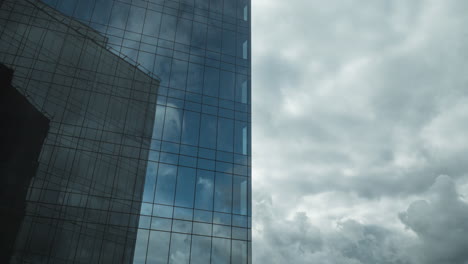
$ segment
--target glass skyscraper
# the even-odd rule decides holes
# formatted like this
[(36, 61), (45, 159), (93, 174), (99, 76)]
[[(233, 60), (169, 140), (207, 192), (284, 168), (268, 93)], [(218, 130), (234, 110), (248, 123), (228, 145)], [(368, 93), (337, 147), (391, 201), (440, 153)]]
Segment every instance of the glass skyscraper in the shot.
[(251, 203), (250, 0), (0, 0), (0, 112), (3, 118), (0, 142), (0, 263), (140, 263), (243, 264), (251, 263)]

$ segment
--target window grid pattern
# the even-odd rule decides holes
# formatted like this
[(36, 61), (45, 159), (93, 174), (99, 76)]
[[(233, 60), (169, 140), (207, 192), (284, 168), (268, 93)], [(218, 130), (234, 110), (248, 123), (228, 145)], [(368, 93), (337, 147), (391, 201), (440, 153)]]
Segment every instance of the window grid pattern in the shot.
[[(70, 252), (74, 250), (74, 255), (63, 260), (108, 262), (161, 263), (251, 263), (251, 200), (250, 35), (250, 1), (243, 0), (149, 1), (88, 0), (82, 1), (58, 0), (44, 0), (45, 6), (36, 1), (26, 0), (29, 4), (51, 13), (49, 6), (70, 18), (64, 18), (66, 26), (56, 31), (66, 36), (71, 25), (87, 32), (87, 37), (105, 44), (107, 50), (133, 64), (139, 71), (158, 79), (158, 89), (144, 92), (127, 89), (129, 84), (141, 81), (134, 77), (122, 80), (121, 90), (115, 88), (118, 81), (96, 80), (101, 89), (87, 86), (72, 87), (77, 91), (119, 98), (112, 102), (107, 99), (106, 104), (118, 104), (132, 99), (140, 112), (148, 111), (147, 101), (157, 103), (152, 107), (153, 115), (145, 122), (152, 125), (149, 133), (140, 133), (139, 140), (146, 143), (137, 146), (124, 139), (134, 137), (136, 131), (116, 131), (115, 127), (97, 127), (99, 122), (107, 118), (109, 110), (104, 110), (89, 124), (63, 124), (63, 116), (49, 133), (41, 157), (48, 162), (39, 168), (38, 175), (31, 184), (28, 199), (36, 202), (30, 212), (35, 217), (24, 221), (24, 230), (35, 230), (34, 226), (64, 224), (80, 219), (80, 230), (69, 229)], [(64, 82), (79, 82), (87, 78), (80, 75), (68, 80), (70, 73), (57, 67), (51, 70), (43, 66), (41, 77), (25, 76), (17, 81), (44, 111), (60, 116), (46, 107), (51, 102), (63, 100), (64, 94), (28, 88), (34, 86), (51, 87), (60, 76)], [(56, 190), (59, 183), (75, 164), (84, 164), (100, 152), (104, 153), (88, 168), (102, 180), (94, 182), (89, 179), (73, 179), (72, 189), (68, 186), (71, 179), (66, 180), (65, 189)], [(30, 24), (41, 25), (46, 35), (51, 29), (47, 22), (51, 18), (44, 18), (36, 14), (27, 14)], [(65, 105), (75, 108), (79, 114), (97, 115), (72, 98), (65, 100)], [(99, 253), (108, 248), (114, 238), (101, 237), (112, 233), (121, 247), (116, 246), (109, 252), (122, 252), (107, 259)], [(131, 189), (126, 181), (119, 186), (119, 177), (112, 174), (129, 174), (133, 170), (139, 170)], [(99, 244), (100, 248), (88, 256), (78, 250), (87, 242), (82, 242), (82, 236), (92, 244)], [(25, 245), (35, 242), (33, 231), (24, 231)], [(59, 262), (60, 257), (51, 250), (41, 258)], [(101, 171), (96, 164), (114, 164), (114, 171)], [(94, 230), (102, 235), (82, 235), (84, 230)], [(60, 204), (44, 197), (55, 196), (61, 196)], [(5, 14), (3, 6), (1, 19), (11, 20), (11, 13)], [(42, 64), (41, 58), (29, 58), (30, 62)], [(24, 51), (33, 53), (38, 48), (28, 47)], [(55, 148), (60, 148), (66, 155), (57, 155)], [(63, 163), (69, 165), (58, 169), (55, 163)], [(24, 45), (24, 36), (17, 41), (19, 46)], [(135, 115), (127, 115), (127, 119), (121, 123), (129, 122)], [(38, 207), (49, 209), (40, 214)], [(12, 65), (19, 63), (17, 54)], [(90, 95), (88, 103), (95, 100)], [(28, 68), (25, 73), (35, 72)]]

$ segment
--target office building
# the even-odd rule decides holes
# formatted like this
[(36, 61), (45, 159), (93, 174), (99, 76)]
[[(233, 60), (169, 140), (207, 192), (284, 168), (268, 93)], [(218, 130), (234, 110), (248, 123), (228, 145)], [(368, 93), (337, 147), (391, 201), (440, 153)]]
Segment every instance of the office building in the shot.
[[(8, 188), (2, 189), (2, 212), (9, 220), (1, 227), (6, 235), (1, 242), (8, 246), (1, 255), (14, 263), (251, 263), (250, 54), (250, 3), (246, 0), (183, 0), (179, 1), (147, 0), (2, 0), (0, 10), (0, 61), (11, 77), (6, 79), (12, 100), (1, 110), (9, 115), (11, 131), (4, 136), (18, 135), (8, 140), (10, 148), (2, 153), (2, 180)], [(32, 138), (20, 132), (30, 128)], [(24, 109), (15, 115), (13, 109)]]

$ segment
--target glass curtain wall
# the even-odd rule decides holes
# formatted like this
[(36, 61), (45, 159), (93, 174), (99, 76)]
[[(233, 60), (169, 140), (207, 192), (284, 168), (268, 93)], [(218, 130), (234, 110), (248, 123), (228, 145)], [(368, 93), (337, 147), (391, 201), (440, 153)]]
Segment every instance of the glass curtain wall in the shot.
[[(126, 226), (136, 235), (130, 239), (133, 244), (133, 251), (128, 259), (122, 257), (127, 263), (227, 263), (238, 264), (251, 263), (251, 114), (250, 100), (251, 74), (250, 0), (42, 0), (46, 5), (58, 11), (63, 15), (91, 28), (103, 36), (109, 51), (126, 60), (133, 62), (135, 67), (147, 69), (160, 80), (158, 87), (151, 132), (147, 155), (138, 157), (146, 162), (141, 191), (129, 188), (124, 191), (134, 192), (131, 199), (138, 209), (135, 214), (137, 226)], [(99, 263), (118, 263), (110, 257), (97, 259)], [(103, 255), (112, 255), (114, 251), (101, 246), (100, 250)], [(89, 252), (75, 252), (74, 259), (79, 263), (95, 263), (82, 261), (75, 257)], [(36, 235), (29, 233), (27, 241), (34, 241)], [(106, 222), (106, 228), (115, 228), (114, 223)], [(68, 236), (70, 243), (76, 243), (74, 236)], [(48, 251), (50, 256), (52, 251), (60, 251), (58, 247)], [(18, 249), (28, 252), (28, 246)], [(30, 4), (38, 1), (23, 0)], [(10, 19), (5, 15), (1, 19)]]

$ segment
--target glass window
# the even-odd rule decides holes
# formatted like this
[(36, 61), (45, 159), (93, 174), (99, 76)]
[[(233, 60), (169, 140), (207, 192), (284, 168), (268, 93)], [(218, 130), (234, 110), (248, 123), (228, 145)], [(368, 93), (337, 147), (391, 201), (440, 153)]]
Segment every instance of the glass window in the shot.
[(163, 164), (159, 164), (159, 168), (158, 172), (156, 189), (155, 200), (156, 203), (166, 204), (169, 205), (173, 205), (175, 186), (177, 167), (172, 165)]
[(181, 208), (177, 207), (175, 208), (174, 209), (174, 216), (172, 216), (176, 219), (191, 220), (193, 219), (193, 209)]
[(184, 233), (188, 233), (188, 234), (192, 233), (192, 224), (194, 224), (190, 221), (174, 220), (173, 221), (172, 230), (173, 232)]
[(170, 73), (171, 69), (172, 59), (168, 57), (164, 56), (157, 55), (156, 57), (154, 69), (155, 74), (161, 79), (160, 87), (161, 86), (165, 87), (169, 86)]
[(220, 173), (216, 173), (215, 186), (214, 209), (216, 211), (222, 212), (231, 213), (232, 199), (232, 176), (228, 174)]
[(145, 52), (140, 51), (138, 55), (138, 63), (142, 65), (145, 69), (151, 72), (153, 71), (153, 68), (155, 60), (155, 55), (151, 53)]
[(77, 0), (70, 0), (66, 1), (59, 1), (57, 6), (57, 10), (58, 10), (63, 13), (69, 16), (72, 16), (76, 5)]
[(157, 167), (157, 163), (153, 162), (148, 162), (146, 174), (146, 179), (144, 184), (143, 199), (144, 202), (153, 202), (154, 196), (154, 192), (156, 181)]
[(247, 223), (248, 219), (247, 216), (235, 215), (233, 215), (232, 220), (232, 224), (233, 226), (248, 227)]
[(213, 26), (209, 26), (208, 28), (207, 41), (207, 49), (210, 50), (220, 53), (221, 52), (222, 34), (222, 30), (218, 28)]
[(207, 223), (200, 223), (194, 222), (193, 225), (193, 233), (195, 234), (202, 235), (211, 236), (212, 232), (212, 225)]
[(223, 30), (222, 52), (229, 55), (234, 56), (236, 55), (236, 33), (228, 30)]
[(159, 230), (164, 231), (171, 231), (172, 221), (171, 219), (161, 218), (157, 217), (153, 217), (151, 223), (151, 229)]
[(187, 87), (187, 91), (198, 93), (202, 93), (203, 82), (203, 78), (204, 68), (202, 65), (191, 63), (189, 63), (188, 72)]
[(247, 76), (239, 74), (237, 75), (236, 84), (236, 101), (239, 102), (246, 104), (247, 103), (248, 95), (248, 87)]
[(107, 24), (108, 22), (112, 6), (112, 5), (114, 1), (108, 0), (96, 0), (96, 1), (92, 18), (92, 22), (103, 24)]
[(176, 30), (176, 24), (177, 20), (175, 16), (164, 14), (162, 16), (162, 20), (161, 24), (159, 37), (166, 40), (173, 41), (174, 41), (175, 34)]
[(165, 116), (164, 127), (163, 140), (165, 140), (173, 142), (179, 142), (180, 140), (181, 133), (182, 119), (182, 112), (180, 109), (169, 107), (167, 107)]
[(177, 181), (176, 196), (175, 205), (177, 206), (193, 208), (195, 189), (196, 174), (196, 170), (194, 169), (183, 167), (179, 167), (178, 172)]
[(148, 247), (147, 260), (146, 264), (167, 264), (168, 255), (170, 240), (170, 233), (166, 232), (156, 231), (150, 231), (150, 237)]
[(217, 124), (217, 118), (214, 116), (202, 114), (201, 120), (200, 133), (200, 146), (202, 147), (215, 149), (216, 147)]
[(193, 22), (192, 34), (191, 39), (192, 39), (191, 44), (196, 47), (201, 48), (205, 48), (206, 41), (207, 25), (205, 24), (200, 23), (196, 22)]
[(227, 213), (221, 213), (215, 212), (213, 218), (213, 222), (218, 224), (227, 225), (231, 225), (231, 215), (230, 213), (226, 214)]
[(233, 214), (247, 215), (247, 202), (248, 196), (247, 189), (248, 191), (247, 179), (246, 177), (238, 176), (234, 176), (233, 179)]
[(145, 264), (145, 261), (147, 249), (149, 234), (149, 230), (138, 229), (135, 247), (135, 250), (133, 263), (136, 264)]
[(245, 40), (242, 45), (242, 58), (244, 59), (248, 59), (248, 42), (249, 41)]
[(133, 32), (141, 33), (144, 25), (145, 11), (145, 9), (140, 7), (132, 6), (130, 10), (130, 13), (127, 21), (127, 25), (126, 29)]
[[(202, 222), (206, 222), (211, 223), (213, 218), (213, 212), (209, 211), (195, 210), (194, 213), (194, 221)], [(212, 210), (212, 207), (211, 209), (208, 210)]]
[(235, 75), (233, 72), (225, 71), (221, 71), (220, 74), (221, 82), (219, 94), (220, 98), (234, 101), (235, 83)]
[[(147, 9), (146, 11), (145, 24), (144, 22), (143, 32), (144, 34), (149, 35), (154, 37), (158, 37), (159, 33), (160, 24), (161, 18), (161, 13), (160, 13)], [(147, 44), (151, 44), (153, 43), (149, 43)]]
[[(162, 134), (164, 125), (164, 120), (166, 107), (158, 105), (157, 104), (155, 118), (153, 129), (152, 139), (162, 139)], [(156, 150), (159, 148), (151, 148)]]
[(190, 263), (193, 264), (205, 264), (210, 263), (211, 242), (211, 238), (207, 237), (193, 235), (192, 240), (191, 259)]
[(172, 206), (168, 206), (156, 204), (153, 204), (153, 206), (152, 215), (155, 216), (168, 218), (172, 218), (173, 216), (173, 208)]
[(204, 80), (204, 85), (203, 94), (216, 97), (218, 96), (219, 78), (220, 78), (219, 69), (209, 67), (205, 67)]
[(195, 199), (195, 208), (200, 209), (209, 210), (213, 210), (213, 200), (214, 178), (214, 173), (210, 171), (201, 170), (197, 170), (196, 194)]
[(213, 227), (213, 236), (219, 237), (230, 238), (231, 238), (231, 228), (230, 226), (218, 225), (214, 224)]
[(209, 0), (195, 0), (195, 6), (198, 8), (204, 9), (208, 9), (209, 4)]
[(226, 15), (232, 17), (236, 17), (236, 5), (237, 1), (227, 0), (228, 1), (224, 1), (224, 15)]
[(110, 20), (110, 25), (117, 28), (121, 29), (125, 29), (128, 15), (130, 9), (130, 5), (118, 2), (115, 2), (112, 8), (112, 10)]
[(247, 264), (247, 243), (246, 241), (232, 240), (232, 263), (241, 264)]
[(229, 264), (230, 262), (231, 246), (231, 242), (229, 239), (217, 238), (213, 238), (213, 246), (212, 250), (211, 263), (214, 264)]
[(176, 35), (176, 42), (186, 44), (186, 45), (190, 45), (191, 34), (192, 28), (192, 21), (186, 19), (178, 18), (177, 28)]
[(195, 112), (188, 111), (184, 111), (184, 117), (182, 127), (182, 143), (185, 144), (194, 145), (198, 145), (199, 134), (200, 118), (200, 114)]
[(232, 238), (234, 239), (247, 240), (247, 230), (246, 228), (232, 227)]
[(217, 149), (220, 150), (224, 151), (231, 152), (233, 151), (234, 127), (234, 121), (231, 119), (219, 118), (218, 121), (218, 130), (217, 145)]
[(171, 264), (189, 264), (190, 250), (191, 237), (190, 235), (173, 233), (171, 239), (169, 262)]
[(85, 21), (89, 21), (91, 18), (93, 10), (94, 2), (94, 0), (79, 0), (81, 1), (77, 1), (77, 5), (74, 12), (74, 17)]
[(184, 61), (177, 60), (173, 60), (171, 72), (170, 87), (175, 88), (181, 90), (185, 90), (186, 83), (187, 79), (187, 73), (188, 63)]
[(248, 7), (246, 4), (243, 9), (243, 19), (244, 21), (248, 21)]
[(236, 121), (235, 124), (235, 131), (234, 148), (235, 146), (234, 152), (240, 154), (247, 155), (247, 123), (238, 121)]

